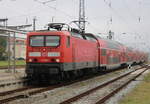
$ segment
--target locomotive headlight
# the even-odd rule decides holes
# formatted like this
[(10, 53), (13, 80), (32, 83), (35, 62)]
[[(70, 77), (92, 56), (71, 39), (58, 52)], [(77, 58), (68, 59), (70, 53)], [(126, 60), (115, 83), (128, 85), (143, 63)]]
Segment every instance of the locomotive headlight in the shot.
[(59, 57), (60, 56), (60, 52), (48, 52), (48, 56), (51, 57)]
[(57, 59), (54, 61), (59, 62), (60, 62), (60, 59)]
[(31, 62), (34, 60), (30, 59), (27, 61)]
[(56, 58), (57, 59), (53, 58), (51, 60), (52, 62), (56, 62), (59, 63), (60, 61), (60, 59)]

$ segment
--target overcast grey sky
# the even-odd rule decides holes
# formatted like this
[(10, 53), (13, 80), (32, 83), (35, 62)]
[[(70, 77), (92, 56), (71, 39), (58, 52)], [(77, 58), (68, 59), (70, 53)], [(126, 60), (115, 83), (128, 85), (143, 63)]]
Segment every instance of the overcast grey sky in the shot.
[[(115, 40), (117, 40), (130, 46), (135, 47), (141, 47), (145, 50), (147, 46), (150, 47), (149, 43), (150, 35), (149, 37), (150, 20), (149, 22), (150, 16), (150, 0), (85, 0), (86, 4), (86, 12), (85, 10), (86, 16), (86, 20), (90, 23), (88, 24), (87, 25), (87, 30), (88, 32), (97, 33), (106, 33), (111, 29), (114, 33), (115, 31)], [(9, 19), (8, 24), (11, 25), (15, 25), (28, 24), (32, 23), (32, 19), (36, 16), (37, 19), (36, 24), (38, 29), (39, 29), (43, 28), (46, 24), (52, 21), (52, 17), (54, 18), (54, 22), (62, 22), (69, 23), (74, 20), (78, 19), (79, 4), (79, 0), (53, 0), (53, 2), (49, 2), (45, 4), (39, 3), (38, 1), (42, 2), (49, 1), (51, 0), (0, 0), (0, 18), (4, 18), (6, 17)], [(112, 18), (112, 24), (110, 21), (111, 16)], [(111, 8), (109, 5), (111, 2)], [(126, 33), (127, 34), (122, 34), (122, 33)]]

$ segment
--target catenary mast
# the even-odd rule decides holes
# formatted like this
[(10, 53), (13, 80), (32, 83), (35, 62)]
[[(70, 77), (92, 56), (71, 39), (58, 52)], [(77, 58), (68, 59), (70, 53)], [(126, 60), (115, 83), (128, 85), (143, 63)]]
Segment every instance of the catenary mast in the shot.
[(79, 3), (79, 22), (78, 20), (79, 24), (79, 28), (83, 31), (81, 32), (85, 32), (85, 0), (80, 0)]
[(85, 18), (85, 0), (79, 0), (79, 19), (76, 21), (71, 21), (73, 22), (77, 25), (82, 32), (83, 34), (85, 31), (85, 21), (86, 23)]
[(79, 27), (84, 33), (85, 29), (85, 0), (80, 0), (79, 3)]

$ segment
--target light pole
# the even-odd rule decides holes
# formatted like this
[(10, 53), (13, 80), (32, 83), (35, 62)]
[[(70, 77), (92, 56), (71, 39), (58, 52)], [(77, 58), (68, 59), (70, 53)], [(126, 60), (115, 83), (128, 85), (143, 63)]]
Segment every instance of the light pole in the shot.
[(13, 71), (15, 74), (16, 64), (16, 33), (14, 31), (13, 35), (14, 35), (13, 39), (14, 37), (13, 46), (13, 64), (14, 68), (13, 66)]
[(33, 19), (33, 31), (37, 30), (36, 29), (36, 20), (37, 20), (35, 16)]

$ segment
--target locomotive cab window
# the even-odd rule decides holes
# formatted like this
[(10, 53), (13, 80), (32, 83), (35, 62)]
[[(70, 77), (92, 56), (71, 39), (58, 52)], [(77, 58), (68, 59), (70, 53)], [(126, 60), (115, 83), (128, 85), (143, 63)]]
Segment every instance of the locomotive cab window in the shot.
[(66, 44), (67, 48), (70, 47), (70, 37), (68, 35)]
[(30, 39), (30, 46), (50, 46), (55, 47), (59, 45), (60, 41), (60, 37), (58, 36), (31, 36)]
[(46, 40), (45, 44), (46, 42), (46, 46), (58, 46), (59, 45), (60, 37), (58, 36), (48, 36), (44, 37), (47, 38), (44, 40)]
[(30, 45), (33, 46), (44, 46), (44, 36), (31, 36), (30, 39)]

